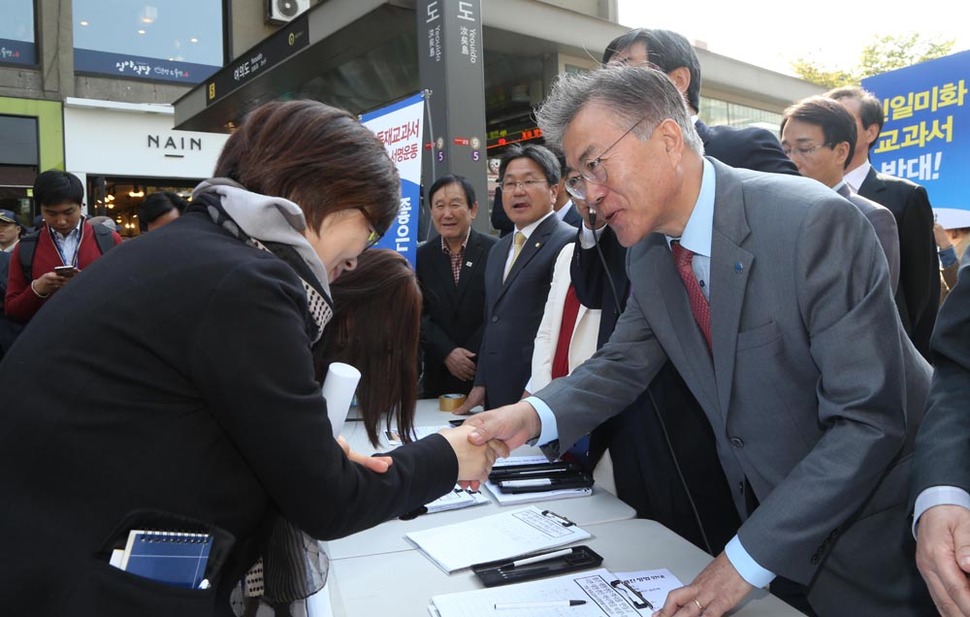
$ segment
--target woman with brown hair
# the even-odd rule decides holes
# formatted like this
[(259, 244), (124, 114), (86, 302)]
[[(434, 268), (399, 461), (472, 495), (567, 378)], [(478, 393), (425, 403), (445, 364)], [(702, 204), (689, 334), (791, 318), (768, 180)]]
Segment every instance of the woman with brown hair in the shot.
[[(179, 220), (107, 253), (48, 302), (0, 365), (5, 425), (0, 436), (0, 491), (4, 496), (0, 527), (9, 559), (0, 559), (0, 593), (7, 614), (99, 616), (230, 615), (229, 595), (243, 574), (275, 543), (282, 522), (319, 540), (345, 536), (411, 510), (451, 490), (457, 480), (481, 480), (504, 445), (470, 446), (466, 429), (450, 429), (394, 450), (389, 464), (347, 456), (334, 439), (314, 372), (312, 351), (333, 313), (330, 285), (357, 266), (358, 256), (388, 229), (398, 209), (399, 178), (382, 144), (350, 114), (314, 101), (274, 102), (255, 109), (228, 140), (212, 178), (196, 188), (191, 206)], [(213, 537), (203, 585), (185, 589), (109, 566), (112, 550), (124, 548), (131, 530), (205, 532)], [(321, 580), (302, 581), (300, 563), (265, 564), (267, 585), (280, 583), (275, 599), (283, 603), (313, 590)]]
[(330, 364), (337, 361), (347, 363), (361, 371), (361, 379), (358, 388), (359, 406), (371, 444), (378, 445), (378, 424), (385, 418), (387, 428), (396, 425), (406, 443), (410, 440), (417, 395), (417, 358), (422, 297), (414, 270), (402, 255), (389, 249), (371, 249), (361, 254), (355, 269), (345, 273), (331, 286), (334, 302), (334, 316), (321, 342), (317, 362), (317, 377), (321, 382)]

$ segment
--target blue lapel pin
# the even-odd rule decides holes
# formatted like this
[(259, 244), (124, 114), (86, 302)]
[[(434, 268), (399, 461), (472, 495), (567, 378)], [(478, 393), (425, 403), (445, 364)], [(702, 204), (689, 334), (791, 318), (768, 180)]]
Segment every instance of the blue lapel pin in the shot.
[(743, 267), (742, 263), (738, 262), (735, 265), (735, 270), (737, 274), (741, 274), (743, 271)]

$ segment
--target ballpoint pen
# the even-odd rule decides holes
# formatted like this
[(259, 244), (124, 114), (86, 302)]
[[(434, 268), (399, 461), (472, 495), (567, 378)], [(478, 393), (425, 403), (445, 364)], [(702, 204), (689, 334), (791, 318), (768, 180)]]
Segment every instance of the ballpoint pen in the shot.
[(498, 603), (494, 604), (494, 610), (532, 609), (545, 608), (566, 608), (580, 606), (587, 604), (585, 600), (559, 600), (555, 601), (544, 601), (520, 602)]
[(556, 559), (565, 556), (573, 554), (573, 548), (571, 548), (561, 550), (516, 560), (505, 566), (502, 568), (509, 567), (515, 568), (526, 565), (544, 561)]
[(510, 487), (524, 487), (547, 486), (552, 486), (554, 483), (550, 478), (536, 478), (534, 479), (504, 480), (499, 482), (501, 486)]

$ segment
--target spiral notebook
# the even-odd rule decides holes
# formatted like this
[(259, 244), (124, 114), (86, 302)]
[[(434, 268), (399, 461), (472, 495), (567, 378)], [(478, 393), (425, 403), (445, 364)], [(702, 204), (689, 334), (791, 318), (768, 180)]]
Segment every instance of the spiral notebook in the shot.
[(194, 588), (204, 588), (208, 586), (205, 580), (205, 570), (212, 544), (212, 536), (204, 533), (188, 533), (168, 531), (142, 530), (130, 530), (127, 543), (120, 565), (121, 569), (146, 578), (179, 587)]

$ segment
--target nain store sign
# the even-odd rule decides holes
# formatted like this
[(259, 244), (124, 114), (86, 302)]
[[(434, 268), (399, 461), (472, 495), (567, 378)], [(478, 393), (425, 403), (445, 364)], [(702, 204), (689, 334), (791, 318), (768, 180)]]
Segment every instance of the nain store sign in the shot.
[(202, 137), (190, 137), (169, 135), (147, 134), (147, 145), (150, 150), (163, 150), (164, 156), (172, 158), (183, 158), (186, 152), (195, 151), (201, 152), (203, 148)]

